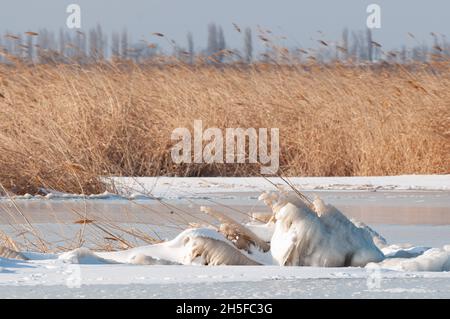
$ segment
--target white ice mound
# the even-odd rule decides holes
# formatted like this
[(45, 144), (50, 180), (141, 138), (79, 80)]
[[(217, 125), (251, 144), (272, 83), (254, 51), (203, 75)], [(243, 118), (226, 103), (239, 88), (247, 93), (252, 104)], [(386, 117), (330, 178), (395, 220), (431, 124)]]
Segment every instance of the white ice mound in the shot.
[(423, 254), (423, 253), (428, 250), (432, 248), (430, 247), (418, 246), (413, 246), (409, 244), (393, 244), (388, 246), (386, 245), (382, 250), (386, 258), (411, 258), (416, 257)]
[(368, 264), (366, 268), (378, 268), (401, 271), (409, 271), (413, 272), (418, 271), (426, 271), (435, 272), (450, 271), (450, 245), (447, 245), (442, 248), (434, 248), (426, 250), (423, 254), (413, 258), (388, 258), (381, 262), (377, 264), (373, 263)]
[(364, 227), (358, 227), (354, 224), (336, 208), (330, 205), (326, 205), (322, 200), (316, 199), (310, 206), (302, 199), (275, 193), (270, 193), (260, 197), (274, 210), (276, 222), (274, 231), (271, 241), (271, 252), (273, 257), (280, 265), (299, 266), (337, 267), (350, 266), (364, 266), (370, 262), (379, 262), (384, 259), (384, 255), (374, 243), (370, 232)]
[(95, 253), (88, 249), (84, 248), (80, 248), (64, 254), (60, 255), (59, 259), (69, 263), (89, 264), (96, 263), (124, 263), (144, 265), (169, 265), (173, 264), (196, 265), (258, 265), (258, 263), (249, 258), (239, 250), (221, 234), (214, 229), (204, 228), (198, 228), (196, 229), (187, 229), (181, 233), (173, 240), (157, 244), (130, 249), (125, 251), (113, 252), (99, 252)]

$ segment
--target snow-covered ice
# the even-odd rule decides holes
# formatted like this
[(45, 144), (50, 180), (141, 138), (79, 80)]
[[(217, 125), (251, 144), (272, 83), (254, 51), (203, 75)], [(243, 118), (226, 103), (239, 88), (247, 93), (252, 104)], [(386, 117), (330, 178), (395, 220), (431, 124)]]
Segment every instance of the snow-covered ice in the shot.
[[(108, 200), (119, 199), (123, 197), (130, 199), (144, 199), (157, 197), (170, 198), (190, 197), (197, 198), (201, 195), (223, 193), (260, 192), (273, 190), (275, 185), (286, 188), (285, 182), (281, 178), (271, 177), (266, 179), (258, 177), (130, 177), (105, 177), (104, 181), (114, 187), (115, 193), (106, 192), (87, 196), (82, 194), (69, 194), (46, 189), (41, 190), (42, 195), (33, 196), (29, 194), (15, 197), (18, 199), (39, 199), (43, 198), (50, 199), (79, 199), (79, 198)], [(387, 190), (446, 191), (450, 190), (450, 175), (402, 175), (398, 176), (375, 176), (353, 177), (288, 177), (289, 182), (300, 190)]]

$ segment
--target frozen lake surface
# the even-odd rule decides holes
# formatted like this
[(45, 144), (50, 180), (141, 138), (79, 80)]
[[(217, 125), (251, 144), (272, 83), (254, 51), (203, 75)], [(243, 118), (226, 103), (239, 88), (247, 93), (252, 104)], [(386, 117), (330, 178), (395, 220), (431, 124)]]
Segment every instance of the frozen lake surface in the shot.
[[(151, 298), (155, 297), (176, 298), (393, 298), (450, 298), (450, 272), (405, 272), (384, 270), (376, 272), (363, 268), (333, 268), (254, 266), (222, 266), (218, 267), (184, 266), (87, 265), (69, 265), (56, 260), (37, 260), (22, 262), (0, 259), (0, 298), (17, 297), (50, 298), (58, 297), (73, 298)], [(61, 240), (61, 232), (69, 239), (80, 231), (81, 225), (73, 223), (82, 217), (94, 220), (106, 220), (127, 227), (132, 227), (161, 239), (171, 239), (191, 222), (214, 222), (198, 210), (201, 205), (212, 206), (239, 221), (248, 221), (250, 212), (268, 212), (268, 208), (257, 199), (262, 187), (224, 187), (210, 182), (196, 188), (192, 186), (159, 188), (150, 197), (148, 192), (143, 196), (134, 195), (126, 198), (108, 195), (89, 198), (56, 194), (45, 197), (32, 197), (16, 198), (15, 202), (24, 216), (20, 215), (9, 199), (0, 199), (0, 230), (16, 236), (26, 218), (42, 232), (55, 247), (67, 245), (68, 241)], [(398, 187), (337, 187), (330, 189), (321, 185), (303, 191), (312, 198), (316, 193), (326, 202), (333, 204), (347, 215), (369, 225), (386, 238), (389, 244), (409, 244), (413, 246), (440, 247), (450, 244), (450, 192), (445, 184), (438, 189), (402, 189)], [(89, 226), (85, 229), (87, 238), (96, 231)], [(73, 275), (79, 281), (79, 285), (72, 286)]]

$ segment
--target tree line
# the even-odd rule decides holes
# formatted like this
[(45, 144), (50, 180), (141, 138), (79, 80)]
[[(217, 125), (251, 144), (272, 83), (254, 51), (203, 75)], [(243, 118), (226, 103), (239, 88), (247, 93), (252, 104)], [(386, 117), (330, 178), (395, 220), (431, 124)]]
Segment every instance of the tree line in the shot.
[[(422, 43), (412, 34), (408, 32), (408, 37), (414, 42), (413, 46), (404, 46), (396, 50), (385, 50), (381, 44), (374, 40), (371, 30), (355, 31), (343, 30), (341, 39), (337, 41), (324, 40), (324, 35), (319, 31), (316, 39), (317, 45), (312, 48), (284, 45), (286, 38), (275, 34), (269, 30), (259, 27), (254, 30), (248, 27), (243, 28), (233, 23), (235, 31), (240, 34), (242, 41), (241, 48), (230, 48), (227, 44), (223, 30), (221, 26), (211, 23), (207, 28), (206, 46), (202, 49), (195, 46), (194, 36), (191, 32), (187, 33), (185, 43), (180, 44), (159, 32), (152, 33), (151, 41), (147, 39), (132, 40), (126, 29), (119, 32), (105, 33), (100, 25), (85, 32), (60, 29), (57, 33), (44, 29), (35, 32), (15, 33), (7, 31), (0, 38), (0, 62), (7, 63), (17, 59), (29, 63), (65, 63), (74, 62), (85, 64), (111, 60), (129, 60), (139, 63), (151, 61), (160, 61), (175, 60), (190, 64), (201, 62), (213, 64), (235, 63), (250, 64), (254, 62), (279, 63), (305, 63), (312, 60), (321, 63), (337, 61), (357, 63), (374, 63), (382, 61), (397, 63), (424, 62), (446, 60), (450, 57), (450, 43), (444, 35), (430, 33), (432, 44)], [(256, 54), (254, 48), (256, 41), (261, 43), (263, 51)], [(162, 40), (166, 42), (164, 47)]]

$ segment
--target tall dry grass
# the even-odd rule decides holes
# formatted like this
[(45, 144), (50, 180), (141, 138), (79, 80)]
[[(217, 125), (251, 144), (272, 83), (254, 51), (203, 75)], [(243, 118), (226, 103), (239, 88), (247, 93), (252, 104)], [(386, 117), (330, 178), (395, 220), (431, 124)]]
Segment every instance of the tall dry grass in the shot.
[(161, 67), (111, 64), (92, 65), (83, 67), (72, 65), (0, 66), (0, 181), (8, 190), (16, 193), (35, 192), (44, 187), (71, 192), (88, 193), (102, 191), (104, 187), (97, 177), (104, 175), (118, 175), (245, 176), (258, 174), (259, 168), (254, 165), (174, 165), (170, 158), (170, 134), (175, 127), (192, 127), (194, 119), (202, 119), (205, 127), (280, 127), (281, 157), (281, 170), (284, 175), (334, 176), (450, 173), (450, 64), (444, 63), (435, 66), (418, 65), (411, 67), (390, 65), (385, 67), (319, 66), (278, 66), (261, 64), (243, 68), (174, 65)]

